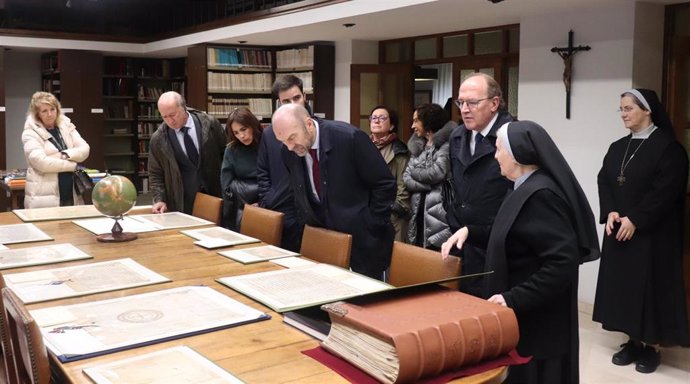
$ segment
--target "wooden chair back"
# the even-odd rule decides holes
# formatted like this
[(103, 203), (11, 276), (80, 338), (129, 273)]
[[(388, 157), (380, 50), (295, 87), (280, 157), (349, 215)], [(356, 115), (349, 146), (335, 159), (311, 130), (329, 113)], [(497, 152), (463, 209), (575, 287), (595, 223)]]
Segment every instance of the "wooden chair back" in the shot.
[(243, 211), (240, 227), (240, 233), (259, 239), (265, 243), (277, 246), (281, 246), (284, 213), (271, 210), (247, 204), (245, 204)]
[[(393, 246), (388, 284), (395, 286), (403, 286), (421, 283), (459, 276), (461, 272), (461, 263), (458, 257), (450, 256), (445, 262), (442, 258), (440, 252), (423, 248), (413, 245), (395, 241)], [(458, 289), (459, 285), (459, 281), (442, 284), (453, 289)]]
[(322, 228), (305, 225), (302, 238), (300, 254), (305, 257), (321, 263), (325, 263), (338, 266), (344, 268), (349, 268), (352, 244), (352, 235)]
[(215, 223), (217, 225), (221, 225), (223, 209), (223, 199), (221, 198), (206, 194), (201, 192), (197, 192), (195, 198), (192, 211), (192, 215)]
[[(0, 343), (2, 355), (2, 364), (4, 368), (3, 372), (6, 382), (10, 384), (15, 384), (17, 379), (14, 363), (14, 355), (10, 341), (8, 323), (3, 302), (0, 297)], [(6, 287), (4, 277), (0, 273), (0, 290)]]
[(8, 321), (8, 333), (11, 341), (17, 378), (16, 383), (49, 384), (51, 374), (47, 351), (43, 343), (42, 335), (38, 326), (21, 301), (10, 288), (6, 287), (2, 289), (2, 298), (4, 305), (5, 315)]

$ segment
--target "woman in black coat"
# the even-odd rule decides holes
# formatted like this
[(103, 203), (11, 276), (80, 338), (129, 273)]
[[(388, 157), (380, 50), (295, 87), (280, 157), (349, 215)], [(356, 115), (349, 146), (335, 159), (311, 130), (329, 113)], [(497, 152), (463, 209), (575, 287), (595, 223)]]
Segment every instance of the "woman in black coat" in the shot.
[(224, 202), (223, 219), (224, 226), (233, 230), (239, 230), (244, 204), (256, 204), (258, 200), (257, 163), (259, 145), (262, 133), (261, 124), (251, 111), (245, 107), (234, 109), (228, 116), (226, 126), (228, 136), (230, 140), (225, 150), (220, 176)]
[(606, 225), (593, 314), (593, 321), (601, 322), (604, 329), (622, 332), (629, 336), (629, 341), (622, 345), (623, 349), (613, 355), (612, 362), (617, 365), (626, 365), (636, 362), (636, 370), (642, 373), (653, 373), (660, 363), (660, 355), (654, 345), (673, 345), (690, 346), (682, 268), (683, 246), (683, 225), (688, 174), (688, 160), (685, 150), (676, 139), (669, 119), (655, 92), (647, 89), (631, 89), (621, 95), (620, 111), (624, 124), (631, 133), (610, 145), (598, 177), (600, 208), (600, 222)]
[(489, 301), (512, 308), (515, 312), (520, 329), (520, 340), (516, 349), (522, 356), (533, 356), (528, 364), (510, 367), (508, 383), (579, 383), (577, 290), (579, 263), (599, 258), (599, 248), (593, 214), (584, 193), (564, 158), (545, 130), (534, 122), (522, 121), (505, 124), (498, 130), (496, 158), (503, 176), (514, 182), (515, 188), (502, 203), (487, 240), (484, 233), (470, 233), (466, 227), (459, 230), (442, 246), (442, 254), (446, 257), (454, 244), (460, 248), (469, 235), (475, 241), (488, 241), (485, 270), (494, 272), (485, 278), (484, 295)]

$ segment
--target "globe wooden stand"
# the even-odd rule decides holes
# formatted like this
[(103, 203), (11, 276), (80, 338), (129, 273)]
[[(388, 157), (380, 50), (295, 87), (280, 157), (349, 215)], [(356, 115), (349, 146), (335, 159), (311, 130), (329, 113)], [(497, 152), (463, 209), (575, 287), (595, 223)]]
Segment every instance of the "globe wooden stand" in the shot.
[(107, 234), (102, 234), (97, 236), (97, 240), (100, 242), (122, 242), (131, 241), (137, 239), (138, 237), (135, 233), (127, 232), (123, 232), (122, 228), (118, 221), (118, 220), (122, 219), (122, 216), (118, 217), (114, 217), (115, 223), (111, 230), (111, 233)]

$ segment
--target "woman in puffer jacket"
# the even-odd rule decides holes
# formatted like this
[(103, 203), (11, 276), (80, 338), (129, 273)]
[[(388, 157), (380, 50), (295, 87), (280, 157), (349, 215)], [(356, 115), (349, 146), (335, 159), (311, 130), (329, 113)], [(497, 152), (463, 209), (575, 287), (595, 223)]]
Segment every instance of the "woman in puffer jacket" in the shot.
[(22, 137), (23, 148), (27, 164), (27, 171), (25, 191), (24, 208), (35, 208), (80, 205), (84, 203), (83, 199), (75, 191), (73, 185), (73, 174), (79, 163), (85, 161), (89, 155), (90, 147), (78, 132), (75, 126), (68, 117), (62, 114), (60, 103), (53, 94), (46, 92), (35, 92), (32, 97), (28, 110)]
[(411, 203), (412, 217), (409, 222), (408, 235), (409, 243), (422, 247), (437, 250), (451, 235), (446, 219), (446, 213), (442, 206), (441, 185), (444, 179), (448, 177), (450, 169), (449, 154), (449, 137), (456, 124), (450, 120), (443, 108), (437, 104), (421, 104), (414, 109), (412, 128), (415, 132), (408, 142), (408, 146), (411, 156), (403, 176), (405, 186), (411, 194)]

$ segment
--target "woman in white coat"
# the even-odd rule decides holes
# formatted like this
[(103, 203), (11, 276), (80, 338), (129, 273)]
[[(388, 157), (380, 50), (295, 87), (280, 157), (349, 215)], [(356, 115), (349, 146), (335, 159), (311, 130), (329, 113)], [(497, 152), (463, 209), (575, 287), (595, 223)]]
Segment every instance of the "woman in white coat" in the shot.
[(32, 97), (28, 110), (22, 138), (23, 147), (28, 166), (26, 180), (24, 207), (29, 208), (64, 206), (83, 204), (83, 199), (74, 192), (73, 181), (73, 173), (77, 167), (78, 163), (83, 162), (89, 155), (90, 147), (79, 134), (70, 119), (62, 114), (60, 104), (56, 97), (50, 93), (44, 92), (36, 92)]

